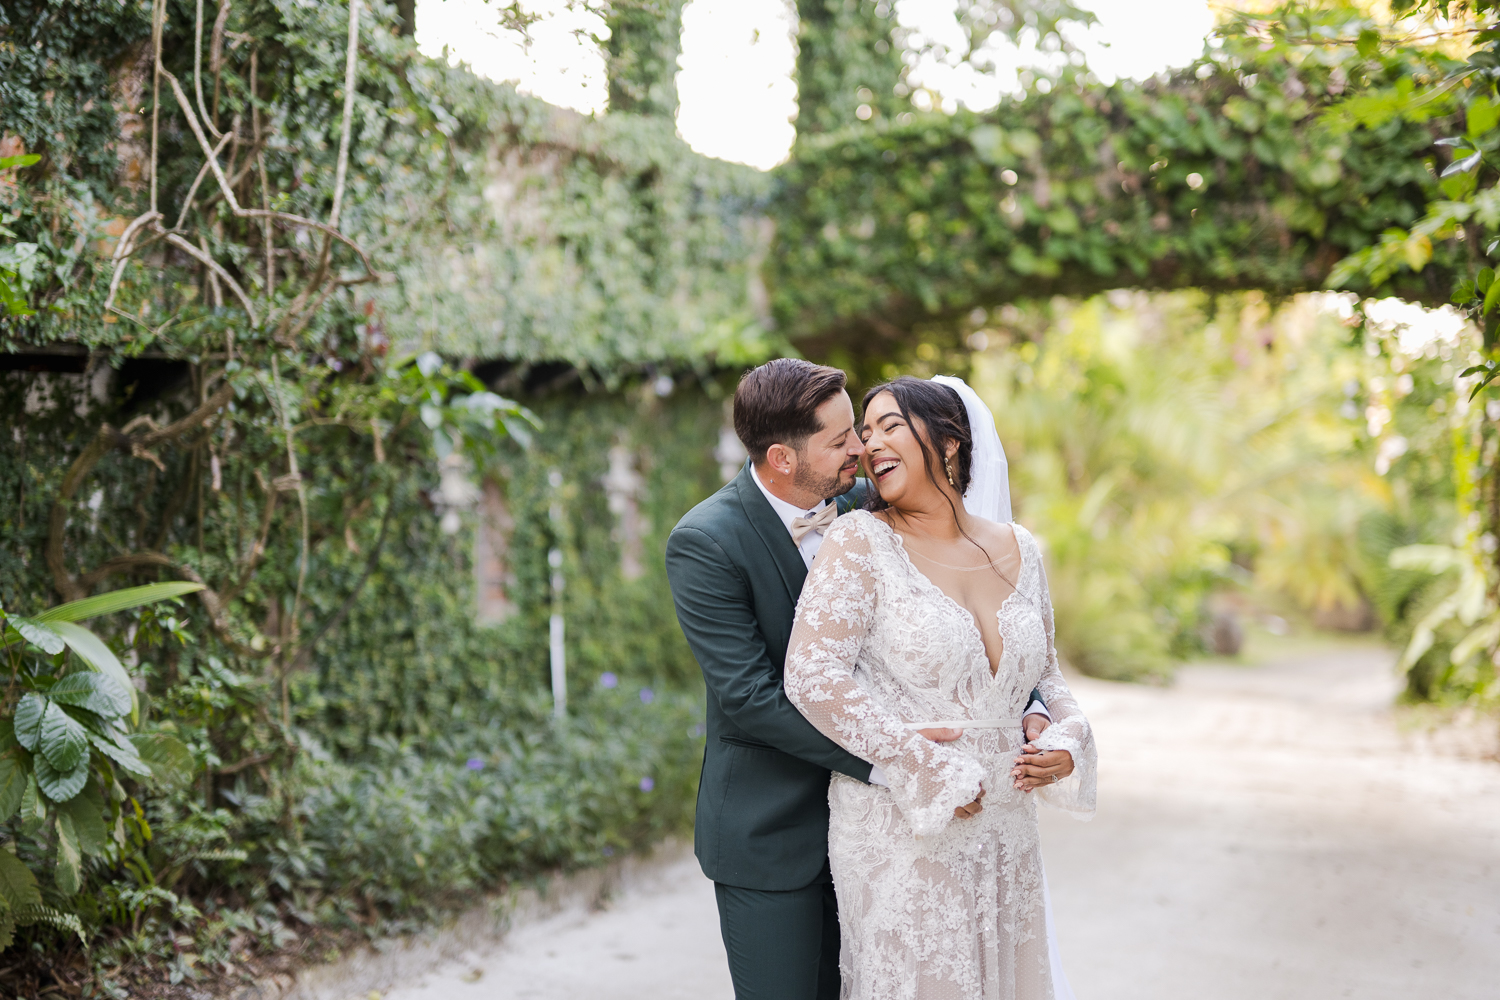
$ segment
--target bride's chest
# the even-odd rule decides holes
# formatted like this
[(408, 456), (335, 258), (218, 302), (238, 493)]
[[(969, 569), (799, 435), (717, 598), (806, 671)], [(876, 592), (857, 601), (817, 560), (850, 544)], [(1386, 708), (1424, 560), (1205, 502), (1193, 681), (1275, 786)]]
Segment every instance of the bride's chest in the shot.
[[(991, 677), (991, 662), (975, 615), (931, 584), (894, 566), (881, 596), (882, 612), (865, 648), (871, 659), (880, 661), (889, 673), (909, 685), (940, 689)], [(998, 633), (1001, 651), (995, 677), (1039, 678), (1046, 651), (1046, 628), (1037, 604), (1022, 591), (1009, 596), (995, 613), (990, 634)]]

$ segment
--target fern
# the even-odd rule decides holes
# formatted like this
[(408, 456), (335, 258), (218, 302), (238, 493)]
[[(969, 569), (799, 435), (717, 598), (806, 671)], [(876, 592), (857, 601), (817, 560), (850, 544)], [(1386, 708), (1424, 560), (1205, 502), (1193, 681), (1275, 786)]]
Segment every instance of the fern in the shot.
[(30, 904), (17, 910), (14, 915), (15, 926), (29, 926), (39, 924), (47, 924), (59, 929), (75, 933), (86, 948), (89, 943), (89, 937), (77, 915), (64, 912), (42, 904)]

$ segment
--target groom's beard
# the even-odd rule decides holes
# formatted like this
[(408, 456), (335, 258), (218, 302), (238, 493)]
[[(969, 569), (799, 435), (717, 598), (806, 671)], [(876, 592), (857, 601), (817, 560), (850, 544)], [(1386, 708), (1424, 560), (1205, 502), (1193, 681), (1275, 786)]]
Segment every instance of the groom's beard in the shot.
[(794, 484), (798, 487), (827, 500), (843, 495), (853, 489), (857, 475), (857, 466), (844, 470), (832, 476), (822, 476), (805, 467), (799, 466), (794, 475)]

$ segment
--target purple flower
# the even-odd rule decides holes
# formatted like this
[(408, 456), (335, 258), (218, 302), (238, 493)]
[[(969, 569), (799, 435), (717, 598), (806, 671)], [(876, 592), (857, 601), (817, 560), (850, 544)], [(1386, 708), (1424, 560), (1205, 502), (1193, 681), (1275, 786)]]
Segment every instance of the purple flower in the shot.
[(479, 771), (483, 769), (485, 765), (484, 761), (479, 758), (475, 757), (468, 759), (466, 766), (470, 771)]
[(651, 792), (654, 788), (654, 779), (648, 776), (641, 778), (639, 785), (641, 791), (646, 792)]
[(649, 704), (654, 701), (654, 692), (649, 688), (642, 688), (640, 691), (639, 696), (642, 703)]
[(602, 687), (606, 689), (613, 689), (617, 687), (618, 683), (618, 678), (615, 673), (606, 671), (600, 675), (599, 682)]
[(608, 857), (612, 857), (614, 853), (613, 847), (609, 846), (605, 846), (602, 850), (603, 856)]

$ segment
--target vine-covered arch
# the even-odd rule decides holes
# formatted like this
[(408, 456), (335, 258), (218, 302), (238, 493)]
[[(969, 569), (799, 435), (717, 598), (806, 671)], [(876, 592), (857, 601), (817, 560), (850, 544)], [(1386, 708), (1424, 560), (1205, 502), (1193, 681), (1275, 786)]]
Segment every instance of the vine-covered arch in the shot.
[[(1328, 108), (1362, 86), (1387, 86), (1400, 77), (1437, 70), (1438, 56), (1425, 63), (1408, 52), (1375, 61), (1350, 48), (1311, 53), (1299, 64), (1261, 51), (1258, 40), (1230, 37), (1193, 65), (1167, 78), (1102, 86), (1082, 73), (1066, 73), (1056, 88), (1036, 89), (989, 112), (915, 115), (800, 136), (791, 161), (777, 171), (776, 240), (766, 273), (780, 327), (804, 350), (868, 356), (899, 349), (915, 327), (1014, 299), (1090, 294), (1121, 286), (1151, 289), (1261, 290), (1278, 295), (1325, 288), (1337, 262), (1420, 218), (1438, 191), (1437, 169), (1450, 159), (1433, 144), (1454, 123), (1441, 119), (1418, 125), (1395, 116), (1378, 128), (1346, 127), (1327, 119)], [(1409, 252), (1416, 270), (1398, 278), (1392, 290), (1417, 302), (1446, 302), (1456, 266), (1474, 253), (1460, 238), (1437, 246), (1415, 240)]]

